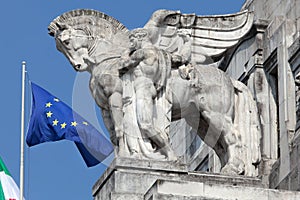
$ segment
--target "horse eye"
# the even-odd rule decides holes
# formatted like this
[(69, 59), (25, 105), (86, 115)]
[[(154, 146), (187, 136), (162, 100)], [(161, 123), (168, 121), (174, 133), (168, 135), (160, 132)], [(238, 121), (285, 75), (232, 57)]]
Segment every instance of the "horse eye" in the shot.
[(65, 40), (64, 39), (63, 44), (68, 45), (70, 44), (70, 40)]

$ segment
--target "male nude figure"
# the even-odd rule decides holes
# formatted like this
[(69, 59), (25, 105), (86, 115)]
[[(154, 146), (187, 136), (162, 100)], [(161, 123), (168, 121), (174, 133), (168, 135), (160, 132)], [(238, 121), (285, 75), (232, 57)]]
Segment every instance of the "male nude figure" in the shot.
[(167, 137), (164, 137), (155, 127), (153, 123), (153, 114), (154, 100), (161, 89), (166, 86), (166, 82), (170, 75), (170, 70), (165, 69), (172, 66), (162, 66), (161, 61), (163, 57), (171, 59), (166, 52), (157, 48), (150, 42), (147, 30), (143, 29), (137, 29), (132, 31), (130, 38), (131, 44), (131, 54), (129, 59), (124, 62), (122, 68), (119, 70), (126, 73), (128, 70), (132, 69), (134, 90), (136, 97), (136, 112), (138, 125), (143, 136), (149, 138), (160, 152), (169, 160), (177, 160), (171, 148)]

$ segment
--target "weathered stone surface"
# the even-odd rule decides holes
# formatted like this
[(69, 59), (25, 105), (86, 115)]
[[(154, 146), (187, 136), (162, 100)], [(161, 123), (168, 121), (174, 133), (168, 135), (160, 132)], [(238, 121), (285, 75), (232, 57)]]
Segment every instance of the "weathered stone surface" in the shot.
[(152, 194), (150, 198), (150, 199), (145, 198), (145, 200), (171, 200), (169, 199), (174, 200), (227, 200), (225, 199), (214, 198), (204, 197), (194, 197), (178, 195), (166, 194)]
[(174, 181), (168, 182), (170, 181), (158, 180), (157, 180), (151, 188), (146, 193), (144, 198), (146, 199), (150, 199), (150, 198), (154, 193), (165, 194), (169, 194), (181, 196), (198, 197), (196, 196), (200, 197), (203, 196), (204, 185), (203, 183), (195, 182)]
[(155, 182), (159, 179), (188, 182), (196, 182), (197, 185), (201, 185), (203, 181), (209, 184), (218, 184), (235, 185), (254, 186), (261, 187), (260, 180), (256, 178), (237, 176), (228, 176), (217, 174), (215, 174), (192, 172), (187, 171), (184, 165), (172, 162), (167, 162), (140, 160), (125, 158), (116, 158), (111, 165), (93, 187), (93, 195), (96, 200), (110, 200), (110, 198), (121, 198), (124, 193), (126, 197), (133, 196), (133, 198), (138, 198), (144, 195)]
[(116, 159), (107, 171), (105, 175), (100, 178), (93, 188), (93, 195), (95, 200), (121, 200), (125, 199), (144, 200), (162, 200), (166, 199), (183, 200), (200, 200), (204, 199), (217, 200), (244, 200), (261, 199), (266, 200), (273, 199), (284, 200), (288, 199), (291, 200), (300, 198), (300, 192), (292, 192), (275, 190), (271, 190), (263, 187), (260, 179), (256, 178), (241, 176), (229, 176), (218, 174), (185, 171), (181, 166), (175, 163), (173, 168), (170, 168), (171, 163), (166, 163), (166, 167), (164, 170), (164, 162), (159, 162), (155, 161), (147, 166), (148, 161), (146, 159), (144, 165), (140, 165), (132, 159)]
[(173, 162), (161, 161), (156, 161), (142, 160), (126, 158), (116, 158), (110, 166), (102, 176), (93, 187), (93, 194), (97, 194), (99, 192), (98, 196), (102, 197), (99, 199), (104, 199), (109, 198), (110, 192), (121, 193), (127, 193), (142, 194), (148, 189), (148, 185), (153, 183), (157, 178), (161, 177), (165, 177), (169, 175), (173, 178), (175, 173), (181, 174), (182, 173), (187, 173), (186, 166), (182, 164)]
[[(109, 200), (139, 200), (143, 199), (143, 195), (127, 193), (111, 193), (110, 196)], [(97, 200), (97, 198), (93, 199), (96, 200)]]
[(144, 199), (148, 200), (152, 199), (154, 195), (175, 195), (179, 199), (184, 199), (188, 197), (192, 199), (211, 199), (234, 200), (251, 200), (255, 199), (268, 200), (272, 199), (281, 200), (287, 200), (285, 199), (294, 200), (300, 198), (300, 193), (298, 192), (281, 191), (262, 188), (251, 187), (243, 186), (245, 187), (235, 186), (231, 186), (219, 184), (206, 184), (205, 182), (201, 183), (189, 182), (182, 181), (178, 182), (177, 181), (161, 180), (157, 180), (151, 188), (145, 195)]

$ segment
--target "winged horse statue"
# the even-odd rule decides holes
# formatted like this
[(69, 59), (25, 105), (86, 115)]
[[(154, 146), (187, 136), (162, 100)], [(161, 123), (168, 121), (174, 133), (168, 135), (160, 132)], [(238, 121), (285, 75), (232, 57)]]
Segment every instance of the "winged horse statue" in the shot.
[(87, 9), (81, 9), (67, 12), (59, 16), (51, 22), (48, 28), (49, 34), (55, 38), (57, 49), (64, 54), (76, 71), (87, 71), (91, 74), (90, 83), (90, 91), (97, 104), (101, 109), (103, 118), (110, 135), (118, 156), (175, 161), (177, 158), (169, 143), (169, 131), (170, 122), (184, 118), (206, 144), (213, 148), (219, 157), (222, 165), (222, 172), (229, 174), (244, 174), (250, 176), (257, 176), (257, 167), (261, 160), (260, 145), (261, 132), (256, 103), (246, 85), (230, 77), (218, 68), (228, 49), (234, 48), (249, 31), (252, 26), (253, 20), (252, 13), (245, 11), (234, 14), (215, 16), (198, 16), (194, 14), (183, 14), (179, 11), (165, 10), (155, 11), (150, 19), (143, 28), (138, 28), (130, 31), (116, 19), (101, 12)]

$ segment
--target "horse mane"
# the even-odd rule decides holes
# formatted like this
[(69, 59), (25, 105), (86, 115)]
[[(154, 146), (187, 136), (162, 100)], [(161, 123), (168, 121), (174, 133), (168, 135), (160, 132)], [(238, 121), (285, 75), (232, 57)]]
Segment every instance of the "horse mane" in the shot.
[(103, 25), (103, 20), (104, 20), (110, 24), (116, 31), (117, 32), (121, 31), (122, 32), (129, 32), (129, 31), (124, 25), (114, 18), (101, 12), (95, 10), (87, 9), (77, 9), (79, 10), (74, 10), (64, 13), (61, 15), (57, 17), (50, 23), (48, 27), (49, 35), (54, 36), (60, 29), (59, 24), (66, 24), (70, 26), (78, 26), (82, 25), (89, 24), (92, 26), (99, 26)]

